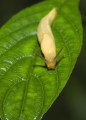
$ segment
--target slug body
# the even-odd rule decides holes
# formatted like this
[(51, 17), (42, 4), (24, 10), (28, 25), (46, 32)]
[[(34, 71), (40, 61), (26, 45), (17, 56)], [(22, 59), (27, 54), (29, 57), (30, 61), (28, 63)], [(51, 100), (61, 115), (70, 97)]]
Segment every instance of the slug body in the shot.
[(52, 35), (51, 25), (57, 14), (57, 10), (54, 8), (44, 17), (43, 17), (38, 26), (37, 32), (38, 40), (40, 44), (42, 52), (45, 58), (41, 57), (38, 55), (36, 56), (38, 56), (44, 60), (49, 70), (50, 69), (54, 69), (56, 64), (56, 60), (60, 53), (64, 47), (64, 45), (56, 55), (56, 51), (55, 40), (53, 34)]
[(57, 14), (57, 12), (55, 8), (54, 8), (44, 17), (43, 17), (38, 26), (37, 33), (39, 42), (41, 46), (42, 53), (44, 54), (46, 64), (49, 69), (53, 69), (55, 67), (56, 61), (55, 59), (56, 55), (56, 49), (54, 37), (51, 30), (51, 26), (50, 26), (53, 21), (55, 18)]

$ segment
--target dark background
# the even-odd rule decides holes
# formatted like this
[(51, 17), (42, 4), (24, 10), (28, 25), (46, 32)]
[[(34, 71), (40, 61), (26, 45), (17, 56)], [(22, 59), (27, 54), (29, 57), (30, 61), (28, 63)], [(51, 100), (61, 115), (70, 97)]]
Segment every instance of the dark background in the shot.
[[(67, 84), (57, 99), (52, 106), (48, 111), (43, 117), (42, 120), (86, 120), (86, 51), (86, 32), (86, 0), (81, 0), (80, 2), (80, 6), (79, 6), (82, 18), (83, 32), (83, 36), (84, 42), (82, 48), (82, 50), (75, 67)], [(43, 1), (41, 0), (0, 0), (0, 27), (7, 21), (15, 14), (21, 10), (38, 2)]]

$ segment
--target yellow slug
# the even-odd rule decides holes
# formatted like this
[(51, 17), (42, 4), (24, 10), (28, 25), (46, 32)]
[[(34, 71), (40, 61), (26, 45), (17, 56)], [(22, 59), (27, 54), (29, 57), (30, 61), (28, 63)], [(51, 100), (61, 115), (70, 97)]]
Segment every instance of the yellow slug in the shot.
[[(51, 28), (51, 24), (55, 18), (57, 14), (57, 11), (54, 7), (47, 15), (43, 17), (38, 26), (37, 32), (38, 40), (40, 44), (42, 52), (44, 56), (44, 58), (41, 57), (45, 62), (49, 70), (50, 69), (54, 69), (56, 64), (56, 60), (59, 54), (63, 48), (63, 46), (61, 49), (57, 54), (56, 56), (56, 49), (54, 36), (53, 36)], [(40, 57), (39, 54), (38, 56)]]

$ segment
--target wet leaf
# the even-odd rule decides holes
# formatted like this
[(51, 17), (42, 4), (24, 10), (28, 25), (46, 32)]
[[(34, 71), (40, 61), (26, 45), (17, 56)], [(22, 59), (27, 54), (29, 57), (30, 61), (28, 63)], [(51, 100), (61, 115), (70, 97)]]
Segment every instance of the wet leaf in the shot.
[[(78, 8), (79, 1), (77, 0), (47, 0), (25, 9), (20, 12), (14, 16), (1, 28), (0, 33), (0, 118), (2, 118), (2, 120), (40, 120), (44, 113), (47, 111), (58, 96), (66, 84), (73, 69), (81, 49), (82, 41), (82, 32), (81, 19), (80, 14)], [(57, 53), (63, 45), (64, 46), (65, 46), (64, 50), (61, 53), (59, 57), (59, 61), (56, 66), (55, 70), (48, 70), (44, 63), (41, 59), (36, 56), (34, 56), (34, 53), (36, 53), (42, 56), (42, 55), (39, 44), (37, 38), (37, 27), (39, 23), (39, 22), (42, 18), (44, 16), (54, 7), (56, 7), (58, 12), (58, 16), (57, 17), (54, 21), (52, 25), (52, 30), (56, 41)]]

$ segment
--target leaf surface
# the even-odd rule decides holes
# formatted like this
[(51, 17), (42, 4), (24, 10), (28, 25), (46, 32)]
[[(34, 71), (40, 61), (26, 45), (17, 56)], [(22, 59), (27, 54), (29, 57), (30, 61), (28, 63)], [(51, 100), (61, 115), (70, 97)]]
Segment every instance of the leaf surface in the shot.
[[(14, 16), (1, 28), (0, 33), (0, 118), (2, 118), (2, 120), (40, 120), (43, 115), (49, 108), (58, 96), (66, 84), (73, 69), (81, 49), (82, 41), (82, 30), (80, 12), (79, 14), (78, 5), (79, 1), (77, 0), (47, 0), (30, 7), (23, 10)], [(39, 43), (38, 44), (37, 33), (37, 27), (39, 23), (39, 22), (53, 7), (57, 8), (58, 14), (57, 18), (54, 21), (51, 27), (56, 41), (56, 47), (57, 53), (63, 45), (64, 46), (65, 46), (64, 50), (61, 53), (59, 57), (59, 61), (54, 70), (48, 70), (44, 63), (41, 59), (36, 56), (34, 56), (34, 52), (42, 56)]]

